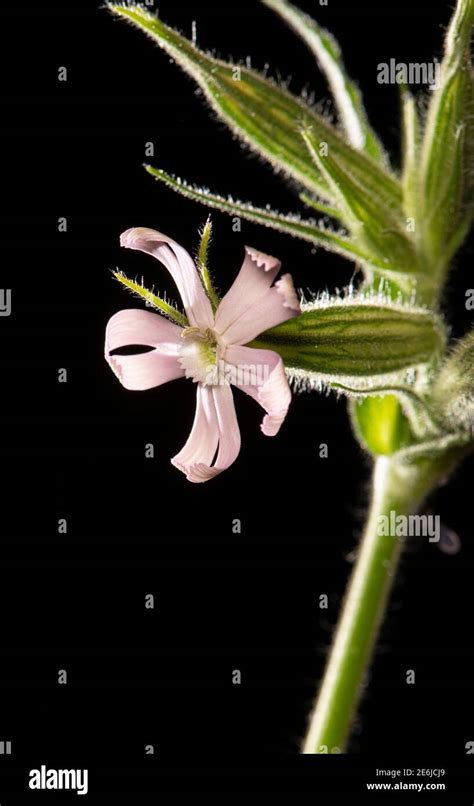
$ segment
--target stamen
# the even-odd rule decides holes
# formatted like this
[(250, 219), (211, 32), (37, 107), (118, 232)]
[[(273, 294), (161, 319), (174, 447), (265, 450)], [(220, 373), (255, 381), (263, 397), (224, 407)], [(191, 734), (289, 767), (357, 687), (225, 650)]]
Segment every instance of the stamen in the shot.
[(183, 339), (185, 339), (192, 336), (196, 338), (200, 338), (205, 340), (207, 337), (205, 333), (197, 326), (190, 326), (185, 328), (181, 331), (180, 336)]
[(181, 366), (185, 371), (186, 376), (196, 382), (212, 385), (214, 384), (215, 370), (217, 363), (220, 358), (219, 338), (215, 331), (211, 328), (202, 329), (196, 326), (191, 326), (183, 329), (180, 334), (183, 341), (178, 360)]

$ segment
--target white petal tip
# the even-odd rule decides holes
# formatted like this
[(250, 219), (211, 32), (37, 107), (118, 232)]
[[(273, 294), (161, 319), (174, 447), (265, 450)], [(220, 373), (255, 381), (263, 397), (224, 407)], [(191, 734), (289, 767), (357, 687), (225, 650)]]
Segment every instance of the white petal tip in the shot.
[(272, 437), (277, 435), (282, 425), (287, 413), (286, 409), (284, 413), (272, 414), (268, 414), (264, 417), (260, 427), (261, 427), (262, 432), (265, 436)]
[(170, 463), (185, 475), (187, 480), (193, 483), (204, 483), (222, 472), (222, 469), (210, 467), (202, 463), (197, 463), (186, 466), (178, 462), (173, 458)]
[(122, 233), (120, 236), (120, 246), (125, 247), (125, 248), (129, 247), (130, 243), (133, 239), (133, 236), (134, 228), (130, 228)]
[(275, 283), (278, 293), (282, 295), (284, 300), (283, 305), (286, 307), (299, 313), (301, 312), (300, 302), (296, 293), (291, 275), (289, 274), (285, 274)]
[(267, 272), (273, 270), (279, 269), (281, 266), (281, 262), (276, 258), (259, 251), (251, 247), (247, 246), (245, 248), (246, 252), (252, 260), (256, 263), (259, 268), (263, 268)]

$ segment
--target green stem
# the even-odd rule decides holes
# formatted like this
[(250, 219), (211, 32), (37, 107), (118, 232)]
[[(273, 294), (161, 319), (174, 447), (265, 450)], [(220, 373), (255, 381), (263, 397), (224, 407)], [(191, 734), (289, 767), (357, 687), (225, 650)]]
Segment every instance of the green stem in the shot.
[(425, 496), (435, 483), (439, 475), (439, 468), (431, 462), (404, 465), (390, 457), (379, 457), (375, 462), (371, 505), (357, 561), (351, 578), (318, 698), (310, 720), (309, 730), (301, 752), (308, 754), (343, 752), (365, 679), (403, 545), (398, 537), (380, 535), (380, 516), (389, 516), (392, 510), (398, 515), (416, 511)]

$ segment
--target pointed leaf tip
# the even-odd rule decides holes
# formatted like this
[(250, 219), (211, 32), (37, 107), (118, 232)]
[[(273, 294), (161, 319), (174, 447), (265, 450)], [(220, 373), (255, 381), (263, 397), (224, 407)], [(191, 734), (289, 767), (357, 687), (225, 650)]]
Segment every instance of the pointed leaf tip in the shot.
[(349, 77), (343, 64), (340, 46), (332, 34), (323, 28), (311, 17), (285, 0), (261, 0), (262, 3), (275, 12), (286, 22), (305, 43), (316, 58), (320, 68), (325, 75), (334, 98), (341, 122), (345, 130), (350, 143), (355, 149), (362, 150), (385, 167), (388, 165), (388, 158), (380, 142), (370, 126), (364, 108), (360, 91), (356, 85)]

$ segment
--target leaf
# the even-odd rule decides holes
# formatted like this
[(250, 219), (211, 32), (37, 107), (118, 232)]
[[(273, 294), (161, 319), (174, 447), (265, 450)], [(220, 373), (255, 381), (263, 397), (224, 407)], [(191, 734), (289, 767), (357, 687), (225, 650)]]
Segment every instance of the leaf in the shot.
[(326, 142), (345, 168), (365, 177), (385, 194), (390, 203), (397, 204), (401, 198), (401, 189), (397, 180), (370, 158), (350, 146), (336, 129), (302, 100), (255, 71), (241, 65), (230, 64), (201, 51), (191, 42), (140, 6), (123, 6), (110, 3), (107, 7), (113, 13), (131, 22), (148, 35), (175, 60), (178, 65), (197, 82), (211, 106), (235, 134), (251, 148), (271, 163), (275, 170), (282, 171), (315, 195), (331, 201), (331, 193), (325, 180), (309, 158), (302, 142), (300, 130), (303, 125), (311, 126), (319, 140)]
[(179, 326), (184, 327), (190, 326), (186, 316), (180, 312), (177, 308), (151, 291), (147, 289), (141, 284), (127, 278), (123, 272), (118, 271), (114, 271), (113, 275), (117, 281), (130, 290), (135, 295), (144, 300), (150, 306), (155, 308), (163, 315)]
[(415, 249), (402, 222), (401, 216), (386, 206), (377, 195), (373, 196), (368, 189), (355, 177), (343, 171), (331, 151), (321, 157), (312, 130), (304, 130), (303, 137), (309, 152), (337, 198), (339, 208), (343, 210), (345, 223), (359, 247), (377, 258), (376, 263), (386, 270), (400, 272), (415, 272), (418, 268)]
[(474, 0), (458, 0), (455, 11), (451, 20), (446, 34), (444, 60), (444, 66), (446, 70), (456, 70), (459, 65), (459, 60), (463, 53), (468, 52), (470, 48), (472, 31), (472, 27), (474, 23)]
[(285, 215), (268, 208), (263, 209), (244, 202), (233, 200), (231, 196), (226, 198), (210, 192), (209, 190), (188, 184), (184, 181), (171, 175), (160, 169), (156, 169), (147, 165), (146, 170), (155, 178), (186, 197), (204, 204), (212, 208), (241, 217), (255, 223), (272, 228), (306, 241), (342, 256), (350, 260), (365, 263), (369, 263), (369, 256), (361, 250), (350, 240), (342, 234), (324, 228), (313, 220), (304, 220), (298, 215)]
[(299, 197), (306, 205), (311, 207), (326, 216), (332, 217), (338, 220), (342, 220), (342, 215), (340, 210), (334, 207), (326, 205), (316, 198), (312, 197), (305, 193), (300, 193)]
[(212, 235), (212, 226), (211, 219), (209, 216), (200, 233), (200, 240), (197, 258), (197, 265), (202, 283), (205, 289), (214, 311), (217, 309), (220, 300), (213, 284), (208, 264), (208, 254), (210, 242)]
[[(403, 379), (405, 370), (429, 363), (436, 359), (444, 346), (445, 338), (444, 329), (439, 318), (429, 310), (397, 304), (379, 299), (354, 295), (342, 299), (338, 297), (324, 298), (302, 305), (303, 314), (263, 333), (251, 346), (278, 351), (291, 375), (297, 371), (302, 382), (306, 379), (330, 384), (337, 383), (362, 391), (381, 386), (380, 376), (392, 376), (397, 373)], [(408, 388), (413, 384), (408, 380), (404, 385)]]
[[(474, 139), (472, 120), (474, 113), (474, 81), (470, 55), (470, 44), (474, 14), (474, 0), (459, 0), (456, 11), (449, 26), (440, 74), (440, 86), (434, 91), (429, 108), (421, 152), (420, 172), (423, 204), (420, 209), (420, 223), (427, 246), (429, 256), (437, 255), (440, 246), (450, 238), (452, 247), (460, 240), (456, 233), (460, 229), (464, 232), (466, 208), (471, 216), (474, 202), (474, 178), (473, 173)], [(448, 251), (439, 270), (444, 271), (451, 256)]]
[(402, 182), (404, 201), (404, 209), (407, 216), (416, 218), (420, 208), (419, 166), (420, 124), (415, 98), (404, 87), (401, 94), (402, 108), (403, 136), (403, 159)]
[(265, 5), (277, 13), (302, 39), (314, 55), (327, 80), (334, 98), (341, 122), (346, 132), (349, 141), (354, 148), (367, 151), (366, 153), (384, 166), (388, 164), (387, 156), (380, 142), (368, 122), (359, 89), (351, 80), (345, 70), (339, 45), (331, 33), (324, 29), (312, 18), (285, 0), (261, 0)]
[(467, 141), (464, 133), (467, 127), (472, 127), (471, 119), (473, 111), (472, 103), (467, 100), (471, 91), (468, 86), (467, 75), (460, 71), (447, 79), (445, 87), (440, 91), (439, 101), (430, 108), (435, 110), (429, 114), (421, 160), (422, 194), (423, 205), (421, 209), (420, 223), (424, 230), (426, 239), (432, 253), (436, 254), (440, 246), (458, 226), (461, 212), (465, 204), (472, 206), (472, 190), (469, 186), (469, 171)]
[(439, 192), (438, 198), (434, 200), (425, 221), (430, 230), (430, 246), (434, 253), (443, 254), (445, 264), (451, 259), (453, 247), (450, 240), (450, 236), (455, 235), (462, 223), (464, 180), (464, 162), (466, 134), (464, 125), (458, 129), (453, 138), (450, 169), (446, 171), (446, 182)]

